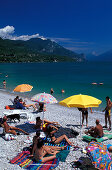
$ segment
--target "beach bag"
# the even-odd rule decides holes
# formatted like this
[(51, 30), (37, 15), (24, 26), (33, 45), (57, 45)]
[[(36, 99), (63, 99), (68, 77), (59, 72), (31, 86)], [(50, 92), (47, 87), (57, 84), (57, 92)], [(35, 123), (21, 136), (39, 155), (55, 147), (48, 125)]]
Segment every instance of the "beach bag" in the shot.
[(18, 139), (16, 138), (18, 137), (12, 134), (5, 134), (4, 139), (7, 141)]
[(70, 163), (73, 169), (74, 168), (76, 170), (76, 169), (79, 170), (77, 169), (86, 170), (97, 170), (99, 169), (95, 168), (91, 161), (91, 159), (87, 157), (80, 157), (78, 161), (74, 161)]

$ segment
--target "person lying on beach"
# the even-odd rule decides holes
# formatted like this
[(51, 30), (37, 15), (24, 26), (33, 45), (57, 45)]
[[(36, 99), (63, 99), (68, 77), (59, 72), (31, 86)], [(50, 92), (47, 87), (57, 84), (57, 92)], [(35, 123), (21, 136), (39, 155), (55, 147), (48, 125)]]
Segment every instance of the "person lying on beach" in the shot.
[(58, 122), (53, 122), (52, 120), (52, 122), (44, 119), (43, 121), (39, 118), (41, 117), (37, 117), (36, 120), (36, 125), (34, 126), (36, 130), (37, 129), (41, 129), (42, 131), (42, 123), (43, 125), (43, 131), (47, 131), (47, 126), (52, 126), (59, 125)]
[[(33, 138), (33, 143), (30, 149), (31, 151), (30, 150), (31, 155), (28, 157), (33, 157), (34, 155), (34, 153), (36, 149), (38, 141), (40, 137), (40, 131), (37, 131), (35, 136)], [(62, 150), (66, 149), (66, 146), (62, 147), (52, 146), (44, 146), (44, 148), (50, 150), (50, 149), (55, 151), (58, 150)], [(52, 152), (53, 152), (53, 151), (52, 150)]]
[(19, 100), (16, 105), (16, 109), (23, 109), (24, 110), (30, 107), (33, 107), (35, 111), (36, 109), (37, 111), (37, 108), (35, 104), (28, 104), (28, 106), (25, 102), (24, 103), (22, 99), (19, 99)]
[[(43, 162), (42, 163), (55, 159), (53, 158), (56, 158), (56, 154), (60, 151), (58, 150), (62, 150), (66, 148), (65, 147), (61, 147), (51, 146), (44, 146), (44, 140), (40, 138), (39, 137), (37, 144), (37, 145), (34, 151), (34, 158), (35, 160), (41, 162), (39, 163)], [(44, 156), (48, 154), (51, 154), (53, 156), (48, 156), (46, 157)]]
[(24, 102), (23, 101), (23, 106), (26, 108), (33, 107), (36, 112), (38, 110), (35, 104), (27, 104)]
[(55, 137), (54, 133), (56, 133), (58, 129), (59, 128), (56, 129), (55, 127), (56, 130), (53, 129), (53, 127), (49, 127), (48, 131), (46, 132), (48, 133), (47, 136), (48, 137), (49, 136), (51, 140), (51, 142), (54, 142), (52, 143), (58, 144), (65, 139), (66, 141), (69, 145), (73, 145), (72, 141), (71, 143), (70, 141), (66, 135), (63, 135), (57, 138)]
[(7, 120), (7, 116), (4, 116), (3, 119), (3, 126), (5, 130), (6, 133), (10, 133), (16, 135), (19, 133), (15, 132), (17, 131), (15, 130), (23, 132), (24, 134), (28, 135), (30, 134), (21, 129), (16, 127), (10, 126), (8, 125)]
[(91, 128), (91, 129), (85, 132), (86, 134), (90, 134), (92, 137), (99, 138), (103, 137), (104, 133), (103, 134), (103, 129), (102, 125), (101, 125), (99, 120), (96, 120), (96, 126)]

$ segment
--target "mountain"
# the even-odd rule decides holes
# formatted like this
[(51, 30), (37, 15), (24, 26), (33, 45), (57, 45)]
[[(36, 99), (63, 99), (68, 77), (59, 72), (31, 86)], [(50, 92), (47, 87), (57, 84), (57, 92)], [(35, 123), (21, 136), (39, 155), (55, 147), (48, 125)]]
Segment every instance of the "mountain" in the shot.
[(0, 62), (48, 62), (67, 61), (75, 61), (80, 62), (85, 60), (85, 58), (84, 54), (78, 54), (71, 51), (65, 48), (54, 42), (49, 39), (44, 40), (40, 38), (34, 38), (26, 41), (18, 40), (14, 40), (4, 39), (0, 38)]
[(102, 54), (98, 55), (88, 54), (86, 58), (87, 58), (88, 61), (112, 61), (112, 50), (110, 50)]
[(89, 61), (97, 61), (98, 57), (98, 54), (97, 56), (91, 53), (89, 54), (87, 54), (86, 59)]
[(98, 60), (105, 61), (112, 61), (112, 50), (110, 50), (98, 56)]

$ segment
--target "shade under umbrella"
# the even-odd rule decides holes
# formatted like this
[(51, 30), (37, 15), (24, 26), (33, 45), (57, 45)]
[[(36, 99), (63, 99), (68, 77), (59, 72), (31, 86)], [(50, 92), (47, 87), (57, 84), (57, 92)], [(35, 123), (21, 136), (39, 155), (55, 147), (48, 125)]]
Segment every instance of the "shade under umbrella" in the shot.
[[(55, 98), (50, 94), (43, 92), (45, 93), (41, 93), (34, 95), (31, 99), (31, 100), (36, 102), (45, 104), (48, 103), (46, 104), (50, 103), (51, 104), (59, 102), (55, 99), (57, 98)], [(43, 110), (43, 116), (42, 121), (44, 118), (44, 109)], [(43, 127), (43, 122), (42, 124), (42, 129)], [(44, 105), (43, 107), (44, 108)]]
[(22, 84), (20, 85), (19, 85), (12, 91), (17, 92), (27, 92), (32, 90), (33, 86), (32, 86), (28, 84)]
[[(84, 108), (93, 107), (99, 107), (99, 103), (100, 105), (102, 101), (94, 97), (86, 95), (80, 95), (82, 94), (78, 95), (74, 95), (65, 99), (58, 103), (61, 104), (59, 105), (70, 107)], [(80, 113), (80, 128), (81, 126), (81, 111)]]

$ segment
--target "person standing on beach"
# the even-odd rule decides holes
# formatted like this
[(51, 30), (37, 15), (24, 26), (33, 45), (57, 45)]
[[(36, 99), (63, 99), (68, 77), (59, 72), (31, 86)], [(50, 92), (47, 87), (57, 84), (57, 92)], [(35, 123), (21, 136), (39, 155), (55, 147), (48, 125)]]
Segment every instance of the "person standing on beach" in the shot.
[(3, 80), (3, 88), (6, 88), (6, 82), (7, 81)]
[(110, 98), (107, 96), (106, 99), (107, 104), (105, 109), (104, 108), (103, 113), (105, 111), (105, 126), (103, 127), (107, 128), (107, 118), (109, 122), (109, 129), (107, 130), (111, 130), (111, 106), (112, 106)]
[(55, 92), (54, 91), (52, 87), (50, 91), (51, 95)]
[[(84, 118), (86, 118), (86, 127), (88, 127), (88, 108), (78, 108), (78, 110), (82, 112), (82, 126), (83, 128)], [(92, 111), (92, 107), (91, 109), (90, 107), (91, 113), (94, 113)]]

